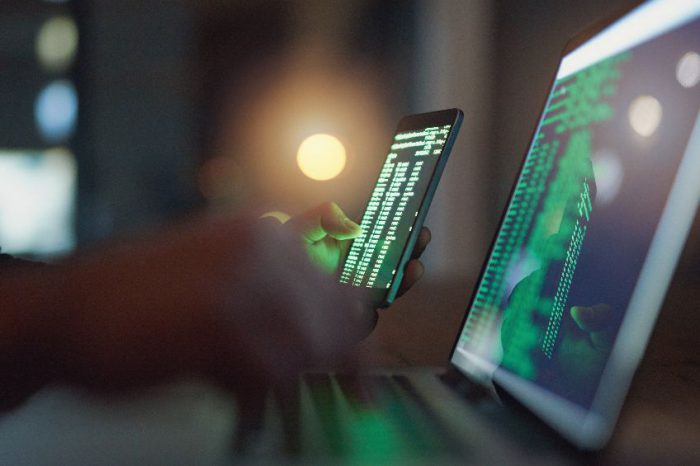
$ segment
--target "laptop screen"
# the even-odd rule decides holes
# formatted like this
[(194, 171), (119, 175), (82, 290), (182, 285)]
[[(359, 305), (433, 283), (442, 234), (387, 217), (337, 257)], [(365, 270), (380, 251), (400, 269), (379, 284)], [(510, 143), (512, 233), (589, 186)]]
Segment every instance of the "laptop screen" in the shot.
[(660, 0), (638, 6), (563, 57), (452, 356), (452, 363), (466, 373), (489, 377), (578, 444), (589, 447), (600, 446), (608, 436), (659, 309), (700, 198), (700, 2)]

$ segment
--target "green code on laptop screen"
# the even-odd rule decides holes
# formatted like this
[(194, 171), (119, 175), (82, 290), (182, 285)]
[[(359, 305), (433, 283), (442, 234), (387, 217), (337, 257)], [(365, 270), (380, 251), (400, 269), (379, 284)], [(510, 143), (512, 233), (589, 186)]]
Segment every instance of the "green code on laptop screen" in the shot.
[(478, 356), (490, 366), (536, 383), (586, 408), (590, 405), (659, 222), (675, 176), (699, 118), (700, 98), (700, 70), (691, 84), (689, 67), (699, 70), (700, 56), (687, 50), (700, 50), (700, 21), (695, 21), (657, 38), (610, 55), (566, 74), (558, 74), (520, 173), (458, 341), (454, 358)]

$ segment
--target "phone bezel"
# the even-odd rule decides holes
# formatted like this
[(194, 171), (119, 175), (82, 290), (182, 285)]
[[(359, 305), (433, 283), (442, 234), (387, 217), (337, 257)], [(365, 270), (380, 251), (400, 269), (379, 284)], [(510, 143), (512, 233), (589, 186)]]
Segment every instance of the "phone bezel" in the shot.
[[(389, 306), (395, 299), (403, 278), (405, 266), (409, 261), (436, 190), (438, 184), (462, 123), (464, 114), (461, 109), (453, 108), (438, 111), (409, 115), (400, 120), (385, 153), (385, 158), (390, 152), (390, 148), (396, 134), (407, 131), (450, 124), (451, 128), (433, 171), (430, 175), (430, 181), (419, 205), (418, 214), (415, 218), (412, 229), (399, 257), (396, 274), (393, 278), (389, 288), (364, 288), (367, 294), (366, 298), (374, 308), (384, 308)], [(371, 190), (376, 186), (379, 178), (378, 176)], [(352, 285), (343, 284), (353, 288), (359, 288)], [(363, 216), (367, 207), (366, 201)]]

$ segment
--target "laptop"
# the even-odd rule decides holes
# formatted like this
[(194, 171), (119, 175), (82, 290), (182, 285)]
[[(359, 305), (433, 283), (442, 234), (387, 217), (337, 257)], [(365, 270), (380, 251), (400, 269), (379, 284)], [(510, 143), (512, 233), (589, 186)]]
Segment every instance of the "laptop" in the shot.
[(608, 441), (635, 371), (641, 359), (698, 206), (700, 195), (700, 1), (656, 0), (641, 4), (573, 39), (565, 48), (530, 144), (464, 318), (445, 369), (414, 368), (402, 371), (377, 370), (355, 378), (341, 373), (306, 373), (297, 386), (260, 395), (258, 402), (243, 403), (235, 444), (237, 454), (254, 462), (290, 461), (305, 463), (444, 462), (507, 463), (557, 459), (561, 451), (602, 449)]

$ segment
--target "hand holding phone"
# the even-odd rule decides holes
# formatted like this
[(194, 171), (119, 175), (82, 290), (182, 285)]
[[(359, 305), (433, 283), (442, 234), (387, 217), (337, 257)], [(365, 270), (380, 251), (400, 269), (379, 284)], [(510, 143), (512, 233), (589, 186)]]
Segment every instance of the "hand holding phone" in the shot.
[(362, 234), (354, 240), (345, 259), (339, 281), (348, 286), (369, 289), (370, 300), (376, 307), (385, 307), (391, 304), (397, 295), (407, 264), (410, 259), (431, 202), (463, 118), (463, 111), (456, 109), (407, 116), (400, 121), (387, 155), (361, 221)]

